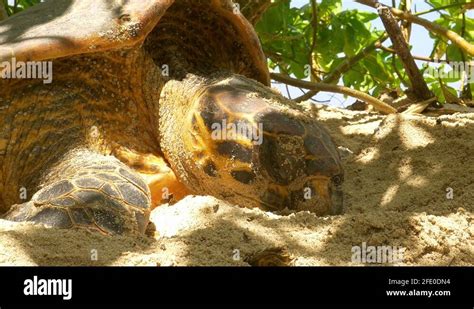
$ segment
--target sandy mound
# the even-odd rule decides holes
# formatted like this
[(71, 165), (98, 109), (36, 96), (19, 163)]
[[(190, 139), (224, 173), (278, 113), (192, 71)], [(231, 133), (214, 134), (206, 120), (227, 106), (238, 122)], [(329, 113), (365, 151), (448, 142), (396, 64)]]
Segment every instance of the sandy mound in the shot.
[(283, 247), (293, 256), (295, 265), (354, 265), (351, 260), (353, 246), (390, 246), (404, 249), (403, 260), (395, 265), (474, 265), (474, 166), (471, 161), (474, 150), (474, 114), (432, 117), (395, 115), (387, 117), (363, 112), (357, 112), (318, 106), (311, 111), (332, 133), (343, 154), (346, 172), (346, 181), (344, 185), (346, 208), (344, 215), (332, 217), (319, 217), (307, 212), (279, 215), (255, 209), (247, 209), (236, 207), (210, 197), (188, 197), (176, 205), (157, 208), (152, 214), (152, 220), (158, 228), (154, 237), (107, 237), (84, 231), (67, 231), (50, 229), (25, 223), (19, 224), (0, 220), (0, 265), (248, 265), (244, 258), (266, 248)]

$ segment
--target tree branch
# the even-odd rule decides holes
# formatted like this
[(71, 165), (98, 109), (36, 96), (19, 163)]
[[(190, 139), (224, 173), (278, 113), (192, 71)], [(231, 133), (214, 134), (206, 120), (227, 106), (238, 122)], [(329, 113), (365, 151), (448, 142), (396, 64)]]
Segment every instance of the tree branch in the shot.
[[(401, 26), (402, 32), (407, 42), (410, 42), (411, 35), (412, 29), (412, 23), (408, 21), (405, 20), (401, 22)], [(401, 0), (401, 9), (406, 12), (411, 13), (411, 10), (412, 4), (411, 0)]]
[(276, 73), (271, 73), (271, 78), (275, 80), (292, 86), (297, 87), (303, 88), (315, 91), (321, 91), (334, 93), (338, 93), (350, 96), (356, 98), (365, 102), (373, 106), (377, 110), (383, 113), (388, 114), (397, 113), (397, 110), (391, 106), (365, 93), (346, 87), (337, 85), (321, 83), (316, 83), (304, 81), (292, 78), (291, 77)]
[(312, 12), (311, 26), (312, 30), (312, 39), (311, 46), (309, 54), (309, 59), (311, 66), (311, 77), (318, 81), (320, 80), (320, 76), (317, 74), (318, 68), (317, 58), (317, 54), (315, 54), (315, 50), (317, 49), (317, 37), (318, 31), (317, 33), (318, 19), (318, 9), (316, 0), (310, 0), (311, 4)]
[[(416, 55), (412, 55), (412, 57), (416, 60), (427, 62), (439, 63), (446, 60), (436, 58), (432, 57), (428, 57)], [(390, 53), (396, 54), (396, 51), (393, 49), (382, 45), (378, 45), (377, 48)], [(470, 65), (473, 66), (474, 66), (474, 62), (471, 62)]]
[[(411, 22), (422, 26), (429, 31), (446, 38), (452, 41), (456, 45), (462, 49), (467, 53), (472, 56), (474, 56), (474, 46), (468, 42), (458, 34), (435, 23), (395, 8), (389, 8), (393, 15), (401, 19), (406, 20)], [(373, 0), (356, 0), (356, 2), (375, 8), (377, 1)]]
[(379, 15), (392, 42), (394, 49), (401, 60), (410, 80), (413, 91), (419, 102), (420, 101), (427, 100), (433, 96), (427, 85), (412, 56), (407, 42), (398, 23), (392, 14), (389, 8), (375, 1)]
[(454, 3), (447, 5), (439, 7), (434, 8), (429, 10), (424, 11), (413, 14), (413, 15), (418, 16), (424, 15), (427, 14), (434, 12), (436, 12), (447, 9), (448, 8), (459, 6), (462, 6), (470, 4), (470, 2), (462, 2), (458, 3)]

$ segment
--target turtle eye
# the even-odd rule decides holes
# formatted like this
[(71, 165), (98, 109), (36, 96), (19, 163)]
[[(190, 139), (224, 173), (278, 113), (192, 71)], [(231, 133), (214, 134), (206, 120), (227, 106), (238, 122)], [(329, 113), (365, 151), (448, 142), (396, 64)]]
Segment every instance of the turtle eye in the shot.
[(332, 177), (331, 181), (332, 181), (334, 185), (338, 186), (342, 185), (342, 184), (344, 180), (344, 178), (342, 174), (341, 175), (337, 175), (333, 177)]

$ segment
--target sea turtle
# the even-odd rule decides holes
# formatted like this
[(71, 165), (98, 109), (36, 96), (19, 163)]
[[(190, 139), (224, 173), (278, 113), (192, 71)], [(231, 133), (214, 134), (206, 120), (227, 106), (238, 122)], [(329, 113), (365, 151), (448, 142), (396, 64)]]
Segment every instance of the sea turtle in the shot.
[(297, 105), (271, 89), (266, 60), (254, 29), (231, 0), (50, 0), (39, 4), (0, 23), (0, 62), (53, 61), (53, 83), (37, 79), (0, 79), (0, 210), (8, 220), (30, 221), (58, 228), (84, 227), (108, 234), (145, 232), (151, 208), (165, 201), (178, 200), (188, 194), (212, 195), (244, 207), (259, 207), (274, 211), (283, 209), (308, 210), (322, 216), (341, 212), (343, 171), (338, 153), (329, 134)]

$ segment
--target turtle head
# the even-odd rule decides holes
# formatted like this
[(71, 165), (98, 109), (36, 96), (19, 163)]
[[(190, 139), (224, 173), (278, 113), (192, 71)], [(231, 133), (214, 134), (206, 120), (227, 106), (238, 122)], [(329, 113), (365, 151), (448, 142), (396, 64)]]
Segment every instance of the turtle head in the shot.
[(161, 143), (170, 163), (183, 182), (194, 194), (209, 194), (245, 207), (258, 207), (266, 210), (277, 211), (287, 208), (293, 210), (308, 210), (319, 215), (338, 214), (342, 209), (342, 191), (343, 171), (338, 152), (328, 133), (312, 118), (303, 112), (296, 104), (257, 82), (242, 76), (233, 75), (210, 84), (201, 81), (200, 87), (195, 85), (200, 79), (194, 77), (183, 81), (171, 81), (165, 88), (165, 98), (185, 88), (191, 91), (182, 91), (184, 104), (189, 104), (185, 110), (176, 106), (176, 96), (171, 100), (162, 100), (160, 106), (162, 116)]
[[(299, 211), (306, 210), (322, 215), (333, 214), (340, 214), (343, 209), (343, 199), (342, 186), (344, 179), (344, 173), (338, 152), (330, 136), (325, 129), (318, 124), (316, 120), (296, 110), (289, 111), (282, 108), (278, 111), (262, 115), (265, 133), (265, 137), (258, 151), (258, 161), (255, 165), (260, 165), (261, 173), (265, 175), (268, 182), (267, 189), (261, 196), (262, 203), (271, 209), (287, 208)], [(281, 102), (287, 102), (282, 97)]]

